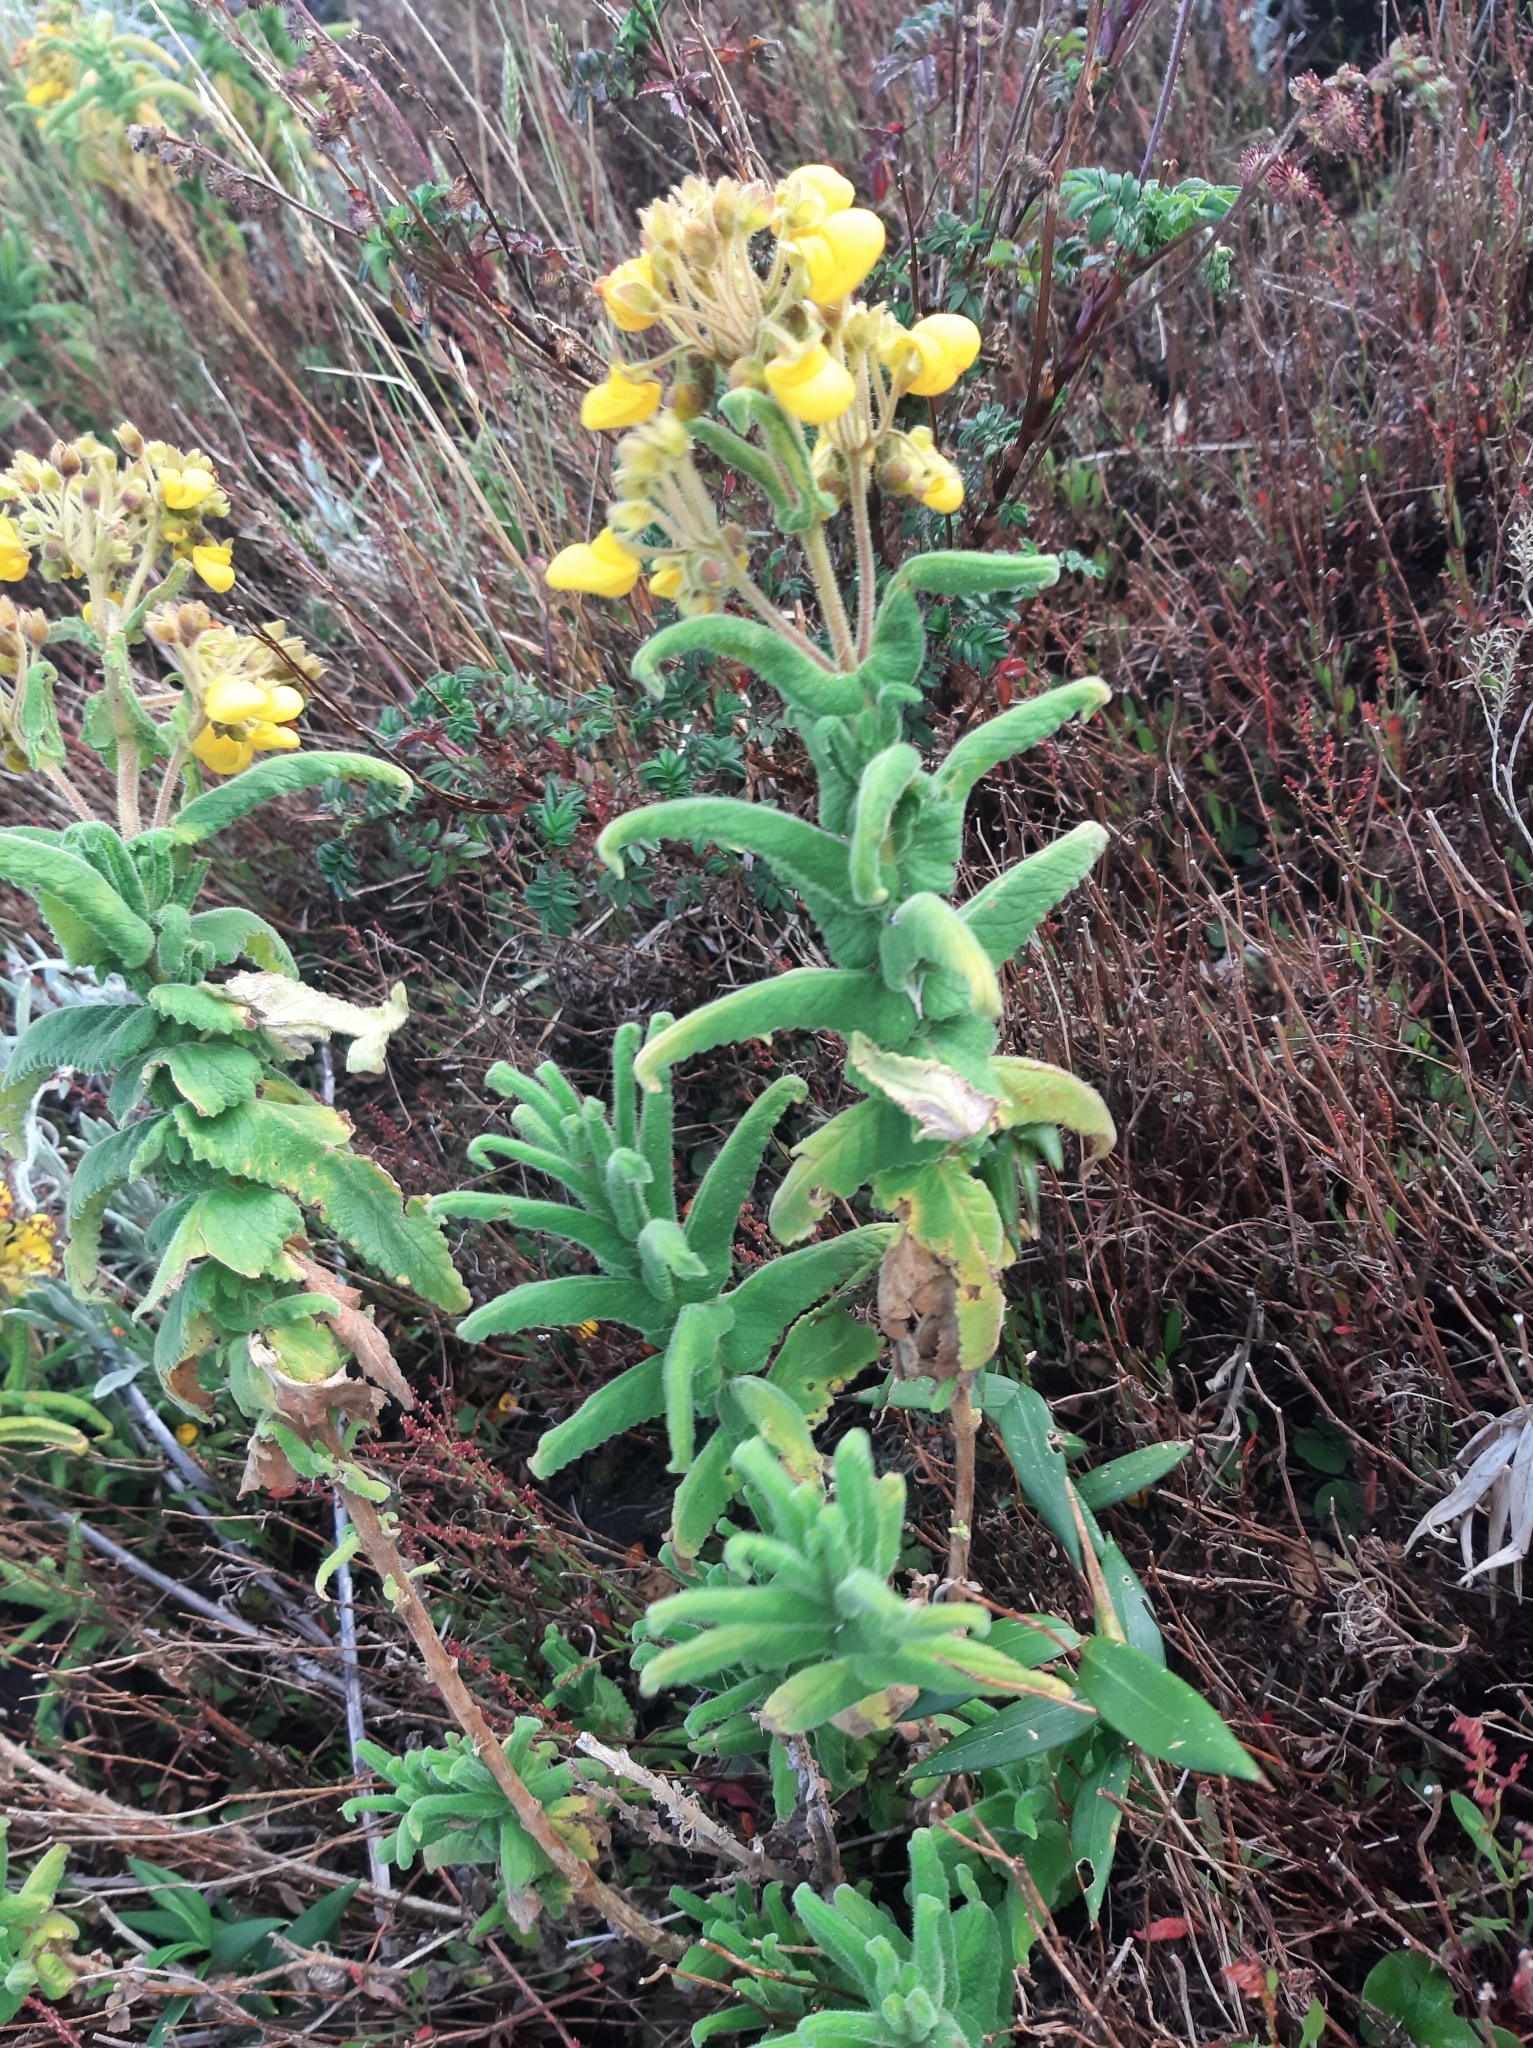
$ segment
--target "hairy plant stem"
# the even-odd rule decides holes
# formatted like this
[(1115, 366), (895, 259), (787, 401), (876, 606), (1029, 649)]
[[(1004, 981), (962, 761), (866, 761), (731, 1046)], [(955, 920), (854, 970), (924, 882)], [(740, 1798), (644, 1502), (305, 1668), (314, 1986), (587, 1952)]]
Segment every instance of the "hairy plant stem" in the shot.
[(968, 1574), (975, 1492), (975, 1448), (979, 1420), (971, 1401), (972, 1371), (959, 1374), (951, 1408), (955, 1461), (955, 1489), (946, 1578), (954, 1597), (959, 1597)]
[(449, 1656), (395, 1542), (374, 1505), (342, 1486), (339, 1495), (357, 1531), (360, 1548), (379, 1577), (397, 1614), (404, 1620), (434, 1684), (529, 1835), (579, 1896), (602, 1913), (614, 1927), (671, 1961), (682, 1955), (684, 1944), (645, 1917), (570, 1850), (553, 1827), (543, 1809), (506, 1758), (479, 1705), (459, 1673), (456, 1660)]
[(847, 457), (850, 474), (850, 501), (856, 556), (858, 593), (858, 613), (856, 650), (859, 661), (866, 659), (870, 651), (876, 596), (876, 569), (868, 499), (869, 459), (864, 450)]
[(85, 822), (96, 822), (96, 815), (62, 767), (50, 766), (42, 770), (46, 776), (62, 794), (79, 819)]
[(168, 825), (171, 806), (190, 751), (184, 741), (177, 739), (167, 763), (158, 793), (152, 819), (152, 828), (158, 829)]
[(837, 667), (843, 672), (850, 672), (857, 664), (856, 649), (840, 588), (831, 561), (823, 522), (815, 521), (800, 538), (830, 637), (832, 650)]
[[(125, 840), (136, 836), (141, 829), (139, 790), (141, 763), (137, 736), (128, 702), (132, 692), (125, 639), (118, 631), (106, 635), (103, 664), (103, 681), (108, 697), (116, 750), (116, 791), (119, 833)], [(92, 587), (93, 606), (99, 601), (104, 611), (108, 600), (97, 597), (94, 581)]]

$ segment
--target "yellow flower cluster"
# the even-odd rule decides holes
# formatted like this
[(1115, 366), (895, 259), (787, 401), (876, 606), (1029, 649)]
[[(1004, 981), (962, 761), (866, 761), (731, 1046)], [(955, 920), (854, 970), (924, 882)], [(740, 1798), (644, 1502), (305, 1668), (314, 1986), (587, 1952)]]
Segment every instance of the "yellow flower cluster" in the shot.
[(117, 452), (89, 434), (53, 445), (45, 459), (20, 450), (0, 476), (0, 502), (16, 509), (0, 517), (0, 580), (16, 582), (34, 568), (47, 581), (108, 577), (129, 564), (137, 564), (139, 589), (161, 554), (189, 561), (203, 584), (224, 593), (235, 583), (231, 546), (207, 532), (206, 520), (228, 518), (230, 507), (209, 457), (194, 449), (185, 453), (164, 442), (148, 442), (127, 423), (117, 430), (116, 441), (128, 461), (121, 466)]
[(691, 179), (640, 214), (642, 250), (599, 280), (596, 289), (614, 326), (623, 334), (662, 332), (670, 346), (639, 364), (614, 359), (604, 382), (586, 392), (581, 422), (593, 431), (628, 431), (619, 449), (619, 497), (596, 540), (562, 550), (546, 572), (550, 587), (618, 598), (632, 590), (648, 557), (650, 590), (688, 612), (714, 610), (743, 565), (733, 534), (720, 527), (691, 464), (686, 422), (702, 413), (719, 389), (767, 392), (794, 421), (820, 430), (813, 465), (819, 486), (843, 501), (875, 472), (885, 492), (914, 497), (931, 510), (950, 514), (963, 503), (962, 479), (925, 428), (903, 431), (894, 424), (900, 400), (947, 392), (978, 358), (980, 331), (962, 315), (933, 314), (906, 329), (884, 306), (866, 306), (853, 297), (883, 255), (886, 230), (876, 214), (856, 205), (853, 185), (829, 165), (804, 165), (772, 191), (763, 184)]
[(14, 1300), (25, 1293), (35, 1282), (53, 1270), (56, 1226), (51, 1218), (39, 1211), (16, 1216), (13, 1196), (8, 1186), (0, 1181), (0, 1292)]
[(257, 753), (296, 750), (302, 743), (293, 726), (306, 708), (306, 691), (321, 675), (321, 663), (280, 620), (266, 624), (259, 635), (248, 635), (215, 623), (202, 603), (160, 606), (145, 622), (149, 636), (177, 658), (188, 695), (187, 730), (190, 749), (196, 759), (217, 775), (234, 775), (248, 767)]
[(21, 74), (26, 105), (39, 111), (65, 98), (77, 85), (79, 74), (79, 62), (64, 40), (64, 29), (59, 23), (44, 21), (39, 24), (31, 37), (17, 45), (11, 56), (11, 65)]

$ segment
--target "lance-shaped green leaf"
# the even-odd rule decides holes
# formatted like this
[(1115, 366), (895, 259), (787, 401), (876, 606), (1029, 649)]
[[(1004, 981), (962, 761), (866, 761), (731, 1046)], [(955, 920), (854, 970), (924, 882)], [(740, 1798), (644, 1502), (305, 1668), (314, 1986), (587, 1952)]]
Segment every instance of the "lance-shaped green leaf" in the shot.
[(658, 1417), (664, 1412), (663, 1355), (658, 1353), (637, 1363), (588, 1398), (574, 1414), (542, 1436), (529, 1465), (534, 1477), (546, 1479), (571, 1462), (619, 1434)]
[(652, 635), (633, 658), (632, 674), (653, 697), (664, 696), (665, 682), (659, 671), (660, 663), (699, 650), (745, 665), (767, 683), (795, 710), (808, 715), (844, 717), (863, 709), (864, 692), (856, 674), (839, 673), (797, 649), (763, 623), (724, 614), (683, 620)]
[(646, 805), (609, 823), (597, 841), (597, 854), (618, 876), (623, 873), (622, 852), (635, 842), (663, 838), (709, 841), (737, 852), (749, 852), (770, 862), (778, 877), (801, 896), (838, 960), (846, 952), (858, 955), (847, 964), (862, 965), (873, 956), (874, 934), (870, 920), (851, 905), (846, 844), (808, 821), (737, 799), (697, 797)]
[(717, 1300), (682, 1306), (663, 1359), (662, 1377), (670, 1452), (669, 1472), (685, 1473), (692, 1464), (695, 1440), (696, 1383), (714, 1367), (721, 1341), (734, 1323), (733, 1310), (727, 1302)]
[(888, 901), (895, 858), (891, 827), (895, 808), (921, 773), (919, 752), (912, 746), (902, 742), (883, 751), (864, 768), (859, 783), (851, 826), (849, 857), (849, 881), (857, 904), (872, 906)]
[(1014, 706), (965, 735), (936, 770), (932, 780), (943, 795), (962, 798), (983, 775), (1004, 760), (1039, 743), (1075, 715), (1085, 716), (1110, 700), (1111, 690), (1098, 678), (1089, 678), (1048, 691)]
[(954, 1279), (959, 1368), (965, 1371), (981, 1367), (995, 1354), (1004, 1310), (999, 1274), (1014, 1252), (1006, 1241), (997, 1209), (988, 1187), (970, 1174), (961, 1160), (949, 1158), (911, 1172), (898, 1170), (880, 1177), (874, 1184), (874, 1197), (880, 1207), (894, 1214), (906, 1233), (950, 1271)]
[(784, 532), (800, 532), (821, 515), (817, 490), (813, 502), (806, 501), (772, 453), (718, 422), (702, 417), (686, 422), (687, 434), (724, 462), (755, 481), (768, 498), (777, 527)]
[[(907, 899), (884, 928), (879, 941), (880, 962), (886, 986), (908, 996), (925, 1017), (940, 1019), (969, 1012), (986, 1019), (999, 1018), (1002, 1002), (995, 970), (982, 946), (952, 907), (936, 895), (921, 893)], [(869, 1026), (865, 1035), (882, 1043), (884, 1036)]]
[(612, 1214), (602, 1179), (591, 1168), (574, 1165), (562, 1153), (527, 1144), (518, 1139), (487, 1132), (473, 1139), (466, 1150), (470, 1164), (481, 1167), (492, 1166), (498, 1159), (509, 1159), (565, 1186), (586, 1209), (604, 1218)]
[(1058, 558), (1040, 553), (995, 554), (953, 550), (912, 556), (896, 570), (886, 589), (885, 602), (891, 592), (919, 590), (938, 596), (976, 597), (1007, 593), (1026, 599), (1057, 583), (1059, 572)]
[(719, 411), (742, 436), (753, 425), (761, 433), (765, 448), (786, 480), (791, 501), (786, 514), (778, 513), (778, 523), (783, 531), (801, 533), (817, 522), (835, 514), (835, 500), (817, 487), (807, 444), (800, 426), (770, 394), (744, 386), (724, 394), (719, 403)]
[[(647, 1082), (639, 1116), (638, 1151), (651, 1168), (648, 1199), (650, 1212), (674, 1219), (677, 1214), (673, 1144), (673, 1101), (669, 1073), (662, 1074), (657, 1085)], [(669, 1012), (654, 1015), (647, 1030), (646, 1045), (654, 1042), (672, 1023)], [(637, 1081), (639, 1054), (634, 1060), (632, 1074)]]
[(847, 1199), (881, 1172), (939, 1155), (940, 1146), (917, 1139), (909, 1116), (884, 1097), (875, 1095), (844, 1110), (793, 1148), (793, 1163), (773, 1199), (769, 1213), (770, 1230), (780, 1243), (793, 1244), (808, 1236), (828, 1212), (835, 1199)]
[(81, 820), (66, 828), (61, 842), (63, 849), (83, 860), (100, 874), (136, 915), (146, 915), (147, 908), (142, 879), (135, 863), (119, 834), (103, 820)]
[(73, 964), (137, 966), (147, 959), (155, 943), (153, 929), (87, 861), (61, 847), (38, 842), (15, 831), (0, 831), (0, 877), (34, 896)]
[(1110, 1727), (1150, 1755), (1191, 1770), (1262, 1782), (1261, 1771), (1215, 1710), (1191, 1686), (1132, 1647), (1100, 1636), (1089, 1639), (1080, 1653), (1079, 1687)]
[(1090, 1922), (1096, 1924), (1110, 1874), (1133, 1762), (1126, 1747), (1116, 1747), (1081, 1784), (1073, 1803), (1071, 1815), (1071, 1849)]
[(650, 1163), (642, 1154), (616, 1147), (606, 1161), (603, 1182), (606, 1195), (619, 1228), (626, 1237), (636, 1241), (650, 1220), (650, 1211), (643, 1191), (656, 1178)]
[(21, 743), (33, 768), (44, 771), (62, 766), (66, 758), (66, 750), (55, 707), (54, 690), (57, 672), (50, 662), (36, 660), (27, 667), (14, 713)]
[(738, 1487), (730, 1462), (733, 1452), (746, 1433), (745, 1428), (734, 1428), (722, 1423), (692, 1461), (673, 1497), (669, 1538), (678, 1561), (686, 1566), (696, 1559)]
[(868, 660), (860, 672), (878, 701), (918, 701), (919, 679), (925, 656), (925, 634), (919, 608), (907, 589), (895, 583), (887, 588), (876, 615)]
[(427, 1213), (436, 1218), (453, 1217), (486, 1222), (505, 1222), (516, 1228), (558, 1236), (591, 1252), (608, 1274), (627, 1279), (639, 1278), (639, 1264), (633, 1244), (607, 1222), (574, 1205), (478, 1191), (454, 1191), (427, 1198)]
[(415, 787), (407, 771), (376, 757), (349, 752), (316, 752), (300, 751), (267, 758), (185, 804), (170, 829), (180, 844), (194, 844), (215, 836), (265, 802), (332, 779), (380, 784), (391, 789), (402, 799)]
[(891, 1225), (870, 1225), (788, 1254), (759, 1267), (725, 1297), (733, 1313), (733, 1325), (721, 1342), (721, 1358), (730, 1373), (755, 1373), (763, 1366), (789, 1324), (829, 1294), (856, 1283), (873, 1270), (896, 1233)]
[(1099, 1511), (1154, 1486), (1185, 1460), (1192, 1450), (1191, 1442), (1168, 1442), (1149, 1445), (1112, 1460), (1078, 1477), (1075, 1481), (1077, 1495), (1083, 1505)]
[(689, 1014), (648, 1041), (635, 1062), (635, 1075), (643, 1089), (656, 1089), (669, 1067), (722, 1044), (770, 1036), (778, 1030), (833, 1031), (846, 1038), (859, 1028), (882, 1044), (899, 1046), (909, 1038), (916, 1026), (916, 1012), (907, 995), (889, 989), (879, 976), (863, 971), (807, 968), (792, 970), (768, 982), (741, 989)]
[(572, 1276), (523, 1284), (475, 1310), (458, 1325), (458, 1336), (464, 1342), (478, 1342), (489, 1336), (510, 1335), (526, 1329), (577, 1326), (588, 1321), (611, 1321), (626, 1324), (653, 1342), (668, 1330), (673, 1312), (641, 1283), (613, 1277)]
[(1018, 952), (1042, 920), (1090, 870), (1107, 844), (1107, 835), (1101, 827), (1091, 822), (1077, 827), (1000, 875), (959, 909), (958, 913), (997, 968)]
[(729, 1275), (734, 1235), (742, 1208), (750, 1194), (774, 1128), (789, 1107), (801, 1103), (808, 1094), (807, 1084), (798, 1076), (786, 1075), (773, 1082), (740, 1118), (712, 1162), (691, 1205), (686, 1222), (686, 1238), (710, 1276), (722, 1282)]
[(1110, 1151), (1116, 1140), (1116, 1129), (1109, 1110), (1096, 1091), (1063, 1069), (1045, 1063), (1012, 1056), (997, 1056), (991, 1060), (991, 1072), (1002, 1099), (1001, 1119), (1003, 1126), (1041, 1124), (1059, 1125), (1080, 1135), (1084, 1141), (1084, 1156), (1086, 1164)]
[[(1047, 1402), (1037, 1391), (987, 1373), (981, 1387), (983, 1409), (999, 1435), (1026, 1500), (1040, 1515), (1076, 1570), (1083, 1568), (1079, 1536), (1070, 1505), (1068, 1469)], [(1089, 1535), (1094, 1527), (1088, 1513), (1084, 1513)]]

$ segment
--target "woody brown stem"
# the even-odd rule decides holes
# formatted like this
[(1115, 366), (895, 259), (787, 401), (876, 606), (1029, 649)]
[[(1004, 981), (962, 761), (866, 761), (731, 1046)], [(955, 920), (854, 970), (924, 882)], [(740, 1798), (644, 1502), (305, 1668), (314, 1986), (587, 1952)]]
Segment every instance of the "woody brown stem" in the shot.
[(372, 1503), (343, 1487), (338, 1490), (358, 1535), (360, 1548), (382, 1581), (394, 1608), (407, 1627), (433, 1681), (465, 1735), (514, 1810), (521, 1825), (580, 1898), (599, 1910), (614, 1927), (669, 1960), (679, 1959), (685, 1945), (646, 1918), (571, 1851), (553, 1827), (541, 1805), (515, 1771), (485, 1719), (481, 1707), (461, 1677), (456, 1660), (449, 1656), (394, 1540)]
[(946, 1578), (950, 1588), (960, 1589), (967, 1578), (972, 1535), (975, 1488), (975, 1447), (979, 1419), (971, 1402), (972, 1372), (964, 1372), (959, 1375), (951, 1406), (955, 1460), (955, 1490)]

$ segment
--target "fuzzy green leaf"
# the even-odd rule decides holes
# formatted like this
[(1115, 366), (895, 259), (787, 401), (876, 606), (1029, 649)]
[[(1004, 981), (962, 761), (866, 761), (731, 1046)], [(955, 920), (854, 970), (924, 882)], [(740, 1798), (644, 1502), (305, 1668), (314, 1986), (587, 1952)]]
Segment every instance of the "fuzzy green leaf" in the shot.
[(721, 1284), (729, 1275), (734, 1234), (744, 1202), (748, 1199), (774, 1128), (788, 1108), (803, 1102), (808, 1092), (807, 1084), (797, 1076), (786, 1074), (770, 1085), (740, 1118), (712, 1162), (691, 1205), (686, 1222), (686, 1237), (709, 1275)]
[(209, 1189), (192, 1201), (173, 1233), (147, 1294), (136, 1311), (135, 1320), (142, 1319), (179, 1281), (190, 1263), (207, 1256), (242, 1276), (253, 1279), (277, 1269), (285, 1240), (303, 1227), (301, 1213), (292, 1199), (272, 1188), (227, 1181)]
[(1004, 760), (1041, 742), (1074, 715), (1086, 716), (1110, 700), (1111, 690), (1098, 678), (1089, 678), (1048, 691), (1014, 706), (965, 735), (951, 751), (932, 778), (944, 795), (963, 797), (984, 774)]
[(1042, 920), (1089, 871), (1107, 844), (1107, 833), (1097, 824), (1083, 824), (999, 876), (957, 911), (995, 966), (999, 967), (1018, 952)]
[(662, 1371), (670, 1452), (669, 1472), (685, 1473), (693, 1461), (698, 1379), (714, 1366), (721, 1341), (734, 1322), (733, 1310), (726, 1302), (716, 1301), (682, 1306), (664, 1356)]
[(734, 1314), (734, 1326), (722, 1340), (721, 1357), (730, 1373), (757, 1373), (789, 1325), (826, 1296), (865, 1277), (874, 1268), (896, 1233), (892, 1225), (872, 1225), (849, 1231), (836, 1238), (791, 1252), (760, 1267), (724, 1298)]
[(376, 783), (391, 788), (401, 798), (410, 794), (415, 785), (406, 771), (376, 757), (349, 752), (298, 752), (269, 757), (184, 805), (170, 830), (181, 844), (196, 844), (216, 835), (266, 801), (333, 779)]
[(891, 835), (894, 810), (921, 772), (919, 754), (914, 747), (902, 742), (885, 750), (868, 763), (860, 777), (851, 826), (849, 853), (849, 881), (857, 904), (870, 906), (884, 903), (891, 893), (885, 870), (894, 871), (895, 853)]
[(298, 979), (298, 969), (291, 953), (279, 934), (255, 913), (235, 906), (196, 913), (190, 918), (187, 934), (188, 943), (204, 948), (212, 964), (228, 964), (243, 956), (258, 968)]
[(672, 1313), (640, 1282), (608, 1277), (572, 1276), (523, 1284), (475, 1310), (460, 1323), (457, 1334), (464, 1343), (535, 1328), (574, 1327), (589, 1320), (620, 1322), (653, 1341), (668, 1329)]
[(149, 990), (148, 1003), (154, 1011), (194, 1030), (229, 1035), (251, 1029), (251, 1021), (247, 1012), (206, 984), (199, 986), (173, 982), (159, 985)]
[(820, 1421), (828, 1411), (832, 1397), (877, 1357), (882, 1347), (882, 1337), (874, 1324), (857, 1320), (843, 1308), (834, 1307), (803, 1316), (787, 1333), (767, 1374), (770, 1384), (786, 1393), (810, 1424)]
[(536, 1478), (545, 1479), (609, 1439), (659, 1416), (664, 1411), (663, 1358), (659, 1353), (631, 1367), (587, 1399), (575, 1414), (543, 1434), (528, 1465)]
[(45, 770), (62, 766), (66, 758), (66, 749), (56, 713), (54, 692), (57, 670), (47, 661), (35, 661), (27, 668), (15, 712), (21, 743), (34, 769)]
[[(61, 847), (44, 844), (12, 831), (0, 831), (0, 877), (34, 896), (75, 964), (138, 966), (147, 959), (154, 945), (154, 931), (88, 862)], [(61, 927), (56, 908), (68, 913)]]
[(919, 590), (933, 595), (971, 597), (1007, 594), (1026, 599), (1057, 583), (1060, 569), (1056, 557), (1038, 553), (999, 554), (952, 550), (911, 557), (897, 570), (886, 588), (885, 603), (891, 592)]
[[(923, 893), (908, 897), (883, 930), (879, 943), (880, 965), (886, 985), (918, 1002), (923, 1016), (940, 1019), (968, 1012), (987, 1019), (1000, 1017), (1001, 994), (993, 965), (971, 931), (949, 904), (935, 894)], [(877, 1041), (881, 1035), (869, 1029), (867, 1035)]]
[(808, 1236), (828, 1212), (836, 1198), (847, 1199), (880, 1173), (938, 1155), (941, 1146), (915, 1138), (910, 1116), (880, 1095), (852, 1105), (815, 1131), (794, 1148), (792, 1165), (773, 1199), (769, 1213), (770, 1228), (780, 1244), (793, 1244)]
[(456, 1191), (427, 1198), (427, 1213), (434, 1218), (454, 1217), (489, 1222), (506, 1222), (514, 1227), (557, 1236), (590, 1250), (607, 1273), (625, 1279), (638, 1279), (638, 1265), (633, 1245), (608, 1223), (571, 1204), (474, 1191)]
[(795, 710), (815, 716), (847, 716), (863, 709), (864, 693), (856, 675), (839, 674), (797, 650), (765, 624), (723, 614), (680, 621), (653, 634), (634, 657), (631, 673), (652, 697), (664, 696), (665, 682), (658, 669), (663, 661), (701, 650), (749, 667)]
[(187, 1041), (167, 1048), (153, 1055), (146, 1065), (151, 1068), (164, 1065), (178, 1091), (201, 1116), (208, 1117), (253, 1098), (261, 1070), (260, 1060), (242, 1047), (224, 1044)]
[(1063, 1069), (1042, 1062), (1011, 1056), (998, 1056), (991, 1060), (991, 1072), (1002, 1099), (1002, 1127), (1035, 1124), (1060, 1125), (1085, 1139), (1084, 1157), (1086, 1164), (1110, 1150), (1116, 1141), (1116, 1127), (1105, 1103), (1095, 1090)]
[(833, 1031), (846, 1038), (860, 1029), (883, 1045), (902, 1045), (916, 1025), (916, 1010), (904, 994), (889, 990), (877, 975), (853, 970), (802, 968), (734, 992), (693, 1012), (648, 1041), (635, 1062), (635, 1075), (645, 1090), (657, 1089), (667, 1068), (722, 1044), (770, 1036), (778, 1030)]

